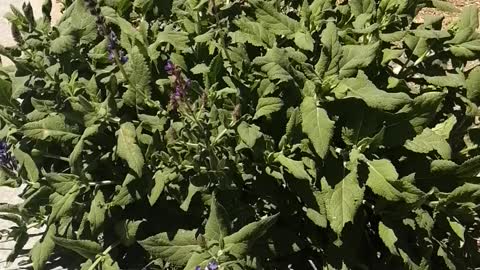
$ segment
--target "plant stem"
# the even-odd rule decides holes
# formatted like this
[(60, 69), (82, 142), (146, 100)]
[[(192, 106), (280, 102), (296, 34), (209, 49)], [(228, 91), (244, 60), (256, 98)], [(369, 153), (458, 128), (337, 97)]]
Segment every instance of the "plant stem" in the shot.
[(106, 248), (100, 255), (88, 269), (89, 270), (94, 270), (96, 266), (100, 263), (104, 256), (106, 255), (114, 248), (121, 243), (118, 241), (114, 243)]

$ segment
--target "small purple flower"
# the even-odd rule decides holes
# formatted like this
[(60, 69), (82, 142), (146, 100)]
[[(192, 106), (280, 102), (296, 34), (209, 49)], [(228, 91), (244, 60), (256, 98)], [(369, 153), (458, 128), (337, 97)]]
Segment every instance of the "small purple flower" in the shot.
[(13, 157), (9, 151), (10, 147), (5, 141), (0, 141), (0, 167), (3, 167), (12, 171), (16, 170), (17, 164), (16, 159)]
[(120, 58), (120, 62), (123, 64), (124, 64), (128, 61), (128, 57), (126, 56), (124, 51), (122, 50), (120, 50), (119, 54)]
[(214, 261), (211, 261), (211, 263), (210, 261), (205, 269), (206, 270), (218, 270), (218, 263)]
[(169, 60), (168, 60), (164, 68), (168, 75), (172, 75), (175, 69), (175, 65)]
[(196, 265), (195, 270), (201, 270), (201, 267), (199, 266), (197, 266)]

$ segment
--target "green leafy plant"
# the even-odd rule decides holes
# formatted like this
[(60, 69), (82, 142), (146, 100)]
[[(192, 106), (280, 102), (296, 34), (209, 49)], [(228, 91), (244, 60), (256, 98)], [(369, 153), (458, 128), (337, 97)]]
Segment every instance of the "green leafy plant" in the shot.
[(456, 11), (447, 1), (429, 0), (311, 0), (297, 1), (143, 0), (65, 1), (63, 16), (55, 27), (50, 25), (51, 0), (43, 5), (43, 18), (34, 18), (29, 5), (8, 15), (17, 46), (0, 49), (15, 65), (0, 69), (0, 139), (1, 185), (22, 188), (23, 204), (0, 206), (1, 218), (15, 222), (7, 236), (17, 241), (9, 260), (14, 261), (28, 240), (31, 226), (46, 229), (29, 254), (35, 270), (47, 269), (57, 257), (82, 270), (105, 269), (398, 269), (473, 269), (480, 266), (478, 252), (480, 183), (480, 129), (476, 104), (480, 99), (480, 39), (477, 7), (466, 7), (452, 26), (442, 27), (442, 17), (426, 16), (420, 23), (417, 14), (424, 6)]

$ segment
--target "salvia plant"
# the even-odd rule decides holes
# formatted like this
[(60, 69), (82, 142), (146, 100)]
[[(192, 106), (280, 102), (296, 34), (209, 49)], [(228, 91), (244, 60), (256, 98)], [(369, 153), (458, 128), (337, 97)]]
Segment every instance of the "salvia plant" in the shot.
[[(42, 234), (28, 254), (34, 270), (49, 269), (55, 264), (69, 262), (68, 269), (192, 269), (473, 269), (480, 266), (479, 240), (480, 164), (480, 129), (477, 104), (480, 100), (480, 38), (477, 7), (465, 7), (461, 12), (445, 0), (296, 0), (274, 1), (246, 0), (64, 0), (65, 9), (58, 25), (50, 25), (51, 0), (46, 0), (41, 18), (35, 18), (29, 4), (20, 10), (13, 7), (8, 17), (17, 46), (0, 48), (0, 53), (14, 62), (14, 66), (0, 68), (0, 185), (21, 188), (22, 204), (1, 204), (0, 217), (15, 223), (3, 236), (17, 241), (8, 262), (23, 254), (33, 227), (41, 228)], [(458, 21), (445, 27), (442, 16), (417, 16), (424, 7), (458, 13)]]

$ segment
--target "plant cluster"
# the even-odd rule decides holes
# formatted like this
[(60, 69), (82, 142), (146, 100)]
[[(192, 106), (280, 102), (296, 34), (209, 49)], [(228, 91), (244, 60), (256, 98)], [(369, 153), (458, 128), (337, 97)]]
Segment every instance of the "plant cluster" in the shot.
[(6, 234), (17, 242), (8, 260), (14, 261), (30, 237), (29, 227), (46, 228), (29, 254), (34, 270), (48, 269), (58, 257), (83, 270), (146, 269), (473, 269), (480, 266), (478, 250), (480, 185), (480, 130), (477, 105), (480, 99), (480, 42), (478, 8), (464, 7), (457, 22), (445, 28), (442, 16), (417, 17), (419, 11), (426, 7), (458, 12), (449, 2), (437, 0), (295, 0), (273, 1), (247, 0), (65, 0), (63, 16), (55, 27), (50, 24), (51, 0), (44, 3), (42, 18), (35, 18), (29, 4), (21, 10), (14, 8), (8, 16), (17, 45), (0, 50), (15, 66), (0, 68), (0, 185), (23, 188), (21, 205), (0, 204), (0, 217), (16, 223)]

